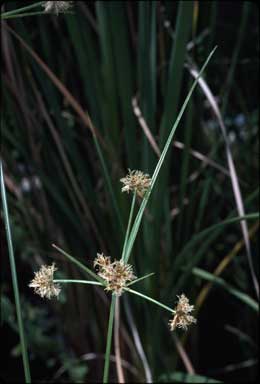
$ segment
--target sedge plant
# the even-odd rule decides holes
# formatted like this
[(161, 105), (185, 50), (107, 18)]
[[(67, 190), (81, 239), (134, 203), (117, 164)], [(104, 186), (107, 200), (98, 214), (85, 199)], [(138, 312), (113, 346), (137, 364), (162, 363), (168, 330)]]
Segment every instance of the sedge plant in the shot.
[[(204, 71), (216, 48), (210, 54), (194, 82), (171, 129), (154, 171), (152, 177), (137, 170), (129, 170), (129, 174), (120, 180), (123, 184), (122, 192), (133, 193), (127, 228), (125, 232), (120, 260), (111, 261), (110, 257), (98, 253), (94, 263), (96, 271), (90, 269), (55, 244), (52, 246), (85, 272), (92, 280), (66, 279), (55, 279), (54, 274), (57, 268), (54, 263), (49, 266), (43, 265), (35, 275), (29, 286), (43, 298), (50, 299), (59, 295), (62, 284), (78, 284), (97, 285), (112, 293), (109, 314), (104, 368), (103, 373), (103, 382), (107, 383), (109, 379), (109, 371), (112, 337), (115, 318), (116, 304), (123, 293), (133, 294), (156, 305), (172, 314), (168, 327), (173, 331), (177, 328), (187, 329), (189, 325), (196, 323), (196, 319), (190, 313), (195, 309), (184, 294), (179, 294), (177, 306), (173, 309), (153, 298), (131, 288), (131, 286), (144, 279), (151, 277), (154, 273), (152, 272), (144, 276), (137, 278), (129, 261), (134, 244), (139, 231), (143, 215), (173, 139), (176, 130), (199, 79)], [(40, 2), (8, 12), (4, 12), (0, 15), (2, 20), (6, 19), (53, 13), (57, 15), (61, 13), (67, 13), (73, 2), (50, 1)], [(11, 244), (10, 229), (7, 210), (5, 209), (5, 217), (7, 225), (8, 244), (16, 300), (19, 329), (21, 340), (26, 382), (30, 382), (30, 372), (22, 323), (18, 289), (12, 247), (9, 246)], [(231, 219), (227, 224), (256, 217), (256, 215), (247, 215), (242, 217)], [(103, 161), (98, 142), (94, 136), (94, 142), (106, 174), (106, 165)], [(3, 202), (6, 202), (2, 172), (1, 167), (1, 183)], [(120, 224), (123, 229), (117, 204), (113, 201)], [(138, 212), (135, 216), (136, 203), (139, 198), (141, 202)], [(201, 271), (197, 269), (193, 273), (202, 275)], [(203, 274), (204, 278), (211, 279), (208, 275)], [(39, 8), (39, 11), (31, 12), (31, 10)], [(202, 235), (206, 234), (207, 230)]]
[[(116, 304), (123, 294), (132, 294), (150, 302), (171, 313), (172, 317), (169, 322), (170, 331), (180, 328), (186, 330), (188, 326), (196, 322), (195, 318), (190, 314), (194, 309), (185, 295), (181, 293), (181, 286), (176, 282), (175, 275), (180, 272), (182, 258), (195, 243), (214, 229), (221, 228), (226, 224), (258, 217), (258, 215), (248, 215), (235, 218), (217, 224), (201, 232), (193, 237), (178, 256), (176, 260), (176, 267), (173, 272), (174, 295), (179, 293), (177, 306), (173, 309), (135, 289), (132, 286), (141, 281), (152, 276), (153, 272), (138, 278), (129, 262), (142, 220), (143, 215), (158, 177), (163, 165), (165, 171), (167, 163), (165, 159), (173, 139), (176, 130), (193, 92), (197, 82), (214, 52), (214, 49), (209, 56), (201, 70), (197, 75), (188, 95), (176, 119), (168, 116), (164, 119), (167, 123), (162, 131), (164, 135), (160, 135), (160, 143), (164, 143), (167, 139), (151, 178), (147, 175), (138, 170), (132, 171), (121, 180), (123, 184), (122, 192), (126, 192), (133, 195), (129, 215), (127, 228), (125, 232), (122, 223), (121, 214), (118, 210), (118, 205), (115, 199), (106, 166), (96, 137), (93, 135), (94, 143), (102, 165), (120, 227), (123, 233), (121, 259), (113, 260), (102, 253), (97, 254), (93, 270), (87, 267), (55, 244), (52, 246), (88, 275), (92, 280), (66, 279), (56, 279), (54, 275), (57, 268), (54, 263), (49, 266), (43, 265), (35, 275), (29, 286), (43, 298), (51, 299), (59, 296), (62, 284), (82, 284), (99, 286), (112, 295), (109, 313), (104, 370), (103, 375), (103, 382), (109, 382), (109, 369), (113, 327), (116, 320)], [(67, 13), (73, 2), (51, 2), (47, 1), (34, 4), (1, 14), (2, 20), (52, 13), (56, 14)], [(17, 312), (22, 348), (22, 354), (24, 362), (26, 382), (30, 382), (30, 374), (25, 342), (25, 337), (22, 325), (20, 303), (12, 248), (9, 247), (10, 262), (11, 266), (17, 305)], [(180, 278), (185, 279), (190, 271), (196, 275), (206, 280), (215, 282), (223, 285), (223, 280), (217, 280), (210, 275), (197, 268), (192, 269), (193, 265), (188, 265), (188, 270), (182, 274)], [(179, 22), (177, 30), (176, 42), (186, 34), (188, 39), (188, 30), (190, 23), (186, 25), (187, 31), (183, 33), (183, 23)], [(179, 58), (185, 55), (186, 49), (182, 52), (176, 51), (174, 57), (180, 64), (178, 68), (182, 69), (182, 62)], [(5, 219), (8, 223), (7, 232), (8, 241), (11, 245), (10, 228), (8, 218), (8, 212), (5, 208)], [(171, 92), (166, 99), (166, 104), (171, 104), (173, 99), (177, 99)], [(170, 131), (168, 139), (166, 125), (173, 120), (175, 122)], [(244, 296), (239, 299), (249, 302), (254, 309), (257, 305)], [(183, 4), (183, 12), (191, 12), (192, 7), (187, 5)], [(172, 87), (170, 81), (169, 88), (175, 93), (180, 87)], [(141, 201), (140, 208), (136, 213), (137, 200)], [(132, 150), (131, 142), (127, 138), (126, 145)], [(4, 184), (1, 170), (1, 187), (4, 192)], [(171, 69), (177, 67), (177, 62), (172, 62)], [(170, 70), (171, 78), (175, 78), (174, 71)], [(182, 46), (186, 48), (186, 42), (184, 37)], [(235, 294), (233, 287), (226, 287)], [(126, 97), (122, 97), (125, 103), (129, 102)], [(160, 185), (163, 192), (165, 185)], [(5, 204), (6, 199), (4, 194), (3, 200)], [(119, 59), (125, 55), (118, 55)], [(96, 8), (99, 9), (99, 1)], [(146, 66), (142, 65), (145, 71)], [(114, 15), (115, 11), (110, 13)], [(99, 17), (103, 16), (99, 13)]]
[[(165, 310), (169, 311), (173, 317), (169, 322), (170, 329), (173, 331), (177, 327), (186, 330), (189, 325), (197, 321), (191, 314), (194, 308), (184, 294), (178, 295), (178, 302), (174, 310), (153, 298), (135, 290), (129, 287), (142, 280), (149, 277), (154, 273), (137, 278), (134, 274), (132, 266), (128, 263), (141, 223), (142, 218), (146, 207), (172, 141), (175, 132), (198, 81), (215, 51), (216, 46), (209, 55), (194, 82), (181, 108), (176, 120), (173, 125), (163, 150), (151, 178), (147, 175), (138, 170), (131, 171), (120, 181), (123, 183), (122, 192), (133, 193), (128, 223), (123, 245), (121, 259), (112, 261), (110, 257), (106, 256), (102, 253), (98, 254), (94, 262), (94, 267), (97, 268), (97, 273), (87, 267), (73, 257), (55, 244), (52, 246), (95, 280), (54, 279), (54, 273), (56, 269), (54, 263), (50, 266), (42, 266), (35, 276), (30, 285), (41, 297), (51, 298), (59, 295), (61, 284), (74, 283), (103, 286), (104, 289), (112, 293), (109, 316), (106, 345), (105, 360), (103, 375), (103, 383), (107, 383), (109, 379), (109, 368), (116, 300), (124, 293), (128, 292), (159, 306)], [(140, 198), (142, 202), (136, 215), (135, 214), (136, 198)]]

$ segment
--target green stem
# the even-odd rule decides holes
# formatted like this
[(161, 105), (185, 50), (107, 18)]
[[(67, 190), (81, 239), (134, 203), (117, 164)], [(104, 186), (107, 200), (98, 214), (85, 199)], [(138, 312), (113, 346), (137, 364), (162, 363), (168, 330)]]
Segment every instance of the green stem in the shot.
[(55, 279), (54, 281), (53, 279), (53, 283), (79, 283), (93, 285), (100, 285), (98, 286), (104, 285), (99, 282), (95, 281), (80, 280), (76, 279)]
[(2, 13), (1, 18), (2, 19), (6, 18), (6, 16), (14, 15), (22, 13), (23, 11), (27, 11), (27, 10), (35, 8), (44, 4), (46, 2), (42, 1), (31, 5), (20, 8), (10, 11)]
[(129, 286), (141, 281), (155, 274), (156, 273), (150, 273), (148, 274), (143, 276), (137, 279), (136, 279), (133, 281), (127, 284), (127, 287), (129, 287)]
[(54, 244), (52, 244), (52, 246), (65, 256), (71, 261), (82, 269), (86, 272), (96, 280), (98, 280), (103, 286), (103, 279), (98, 276), (98, 275), (88, 268), (87, 267), (72, 256)]
[(108, 326), (107, 339), (106, 349), (105, 358), (105, 363), (103, 377), (103, 383), (108, 383), (108, 378), (110, 361), (110, 357), (111, 345), (113, 328), (113, 324), (115, 312), (115, 308), (116, 296), (112, 294), (112, 298), (110, 308), (109, 322)]
[(20, 14), (16, 15), (11, 15), (3, 17), (2, 18), (2, 19), (7, 20), (7, 19), (20, 18), (31, 16), (40, 15), (49, 15), (43, 11), (36, 11), (38, 12), (33, 12)]
[(1, 193), (3, 205), (4, 217), (7, 239), (10, 263), (12, 278), (13, 287), (15, 300), (16, 309), (18, 321), (18, 325), (20, 338), (22, 354), (23, 364), (24, 368), (25, 380), (26, 383), (31, 383), (31, 379), (29, 363), (26, 344), (26, 340), (24, 332), (20, 300), (16, 269), (12, 240), (9, 219), (7, 202), (6, 197), (4, 181), (3, 174), (2, 161), (0, 166), (1, 172)]
[(174, 310), (167, 306), (152, 298), (141, 293), (126, 287), (124, 287), (124, 290), (134, 294), (143, 298), (154, 303), (163, 308), (167, 310), (172, 313), (174, 313)]
[(130, 212), (128, 223), (127, 230), (125, 237), (123, 249), (121, 259), (123, 261), (125, 261), (125, 251), (126, 253), (127, 244), (129, 236), (130, 229), (132, 221), (134, 209), (136, 198), (136, 192), (135, 190), (133, 197)]

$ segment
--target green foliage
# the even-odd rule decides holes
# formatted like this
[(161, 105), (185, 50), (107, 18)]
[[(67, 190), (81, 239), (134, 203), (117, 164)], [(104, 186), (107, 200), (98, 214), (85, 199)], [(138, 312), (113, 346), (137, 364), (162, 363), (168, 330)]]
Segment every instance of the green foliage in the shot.
[[(215, 2), (147, 2), (99, 1), (85, 4), (77, 2), (69, 15), (37, 15), (8, 20), (2, 25), (3, 49), (2, 116), (1, 125), (2, 147), (1, 158), (4, 170), (23, 314), (33, 377), (46, 381), (51, 380), (81, 382), (101, 381), (109, 313), (110, 297), (98, 286), (66, 285), (61, 301), (47, 302), (36, 298), (27, 286), (40, 265), (55, 262), (64, 279), (83, 279), (85, 274), (52, 246), (52, 242), (72, 254), (73, 258), (86, 266), (86, 272), (93, 270), (93, 261), (99, 251), (117, 259), (121, 257), (131, 204), (131, 197), (121, 193), (120, 179), (130, 168), (153, 174), (158, 158), (132, 107), (132, 100), (135, 96), (139, 109), (158, 147), (162, 150), (193, 81), (186, 66), (191, 60), (200, 68), (216, 44), (218, 47), (203, 77), (219, 101), (239, 178), (246, 214), (253, 214), (248, 221), (254, 267), (258, 268), (258, 246), (255, 235), (250, 234), (258, 219), (258, 98), (256, 87), (258, 57), (254, 42), (257, 38), (258, 19), (252, 3), (231, 4), (234, 17), (230, 18), (230, 6)], [(221, 276), (216, 279), (213, 274), (214, 269), (243, 239), (233, 193), (221, 130), (204, 95), (198, 87), (194, 92), (173, 139), (184, 144), (183, 149), (171, 145), (150, 200), (140, 216), (140, 231), (130, 232), (131, 247), (125, 247), (126, 260), (130, 255), (137, 277), (152, 273), (156, 275), (140, 282), (141, 292), (173, 309), (177, 294), (184, 292), (196, 307), (196, 299), (207, 280), (215, 282), (198, 315), (198, 323), (188, 335), (189, 343), (183, 345), (200, 376), (184, 374), (180, 356), (167, 326), (170, 314), (134, 295), (128, 300), (135, 328), (130, 326), (123, 305), (121, 315), (122, 334), (121, 341), (122, 358), (130, 365), (123, 366), (127, 381), (145, 381), (143, 366), (147, 360), (154, 379), (193, 382), (215, 382), (207, 376), (227, 382), (232, 376), (223, 369), (229, 363), (255, 357), (245, 340), (234, 333), (226, 340), (225, 325), (230, 324), (252, 339), (256, 339), (256, 324), (255, 297), (244, 247), (240, 248)], [(16, 334), (15, 310), (10, 282), (7, 247), (3, 246), (3, 290), (1, 294), (2, 324)], [(46, 71), (6, 26), (11, 27), (48, 67)], [(195, 150), (225, 168), (224, 172), (194, 157), (190, 150)], [(216, 345), (212, 345), (208, 335), (216, 317), (212, 307), (216, 308), (218, 316)], [(238, 371), (240, 377), (255, 379), (255, 365)], [(6, 12), (27, 6), (26, 2), (6, 2)], [(20, 354), (17, 340), (6, 351), (12, 362), (11, 351)], [(48, 70), (53, 72), (65, 88), (59, 89)], [(116, 371), (111, 361), (110, 379), (117, 381)], [(87, 112), (97, 133), (93, 135), (87, 120)], [(81, 358), (88, 353), (94, 354), (94, 359), (88, 362)], [(140, 209), (142, 202), (136, 197), (135, 212)], [(214, 376), (208, 373), (221, 367), (222, 371)], [(221, 347), (225, 350), (221, 356), (213, 352)], [(76, 104), (71, 102), (69, 95), (73, 96)], [(14, 370), (6, 375), (15, 376)], [(203, 343), (208, 339), (208, 349)], [(137, 329), (139, 337), (132, 330)]]
[(160, 377), (158, 382), (164, 382), (191, 383), (221, 383), (221, 381), (214, 380), (204, 376), (188, 374), (183, 372), (176, 372), (171, 374), (165, 375), (163, 375)]

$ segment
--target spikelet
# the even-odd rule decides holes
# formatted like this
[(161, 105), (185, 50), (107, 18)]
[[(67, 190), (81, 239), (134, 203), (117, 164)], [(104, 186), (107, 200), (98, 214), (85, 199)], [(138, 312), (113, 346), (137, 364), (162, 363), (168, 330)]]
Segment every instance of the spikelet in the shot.
[(73, 1), (46, 1), (43, 5), (45, 13), (53, 13), (57, 15), (60, 13), (63, 13), (67, 11), (72, 7), (73, 3)]
[(45, 298), (51, 299), (52, 296), (56, 297), (59, 295), (60, 291), (61, 290), (59, 285), (58, 284), (54, 284), (53, 279), (54, 271), (58, 270), (57, 269), (54, 263), (50, 266), (43, 265), (38, 272), (34, 272), (35, 275), (33, 279), (29, 285), (29, 287), (34, 288), (35, 293), (39, 294), (42, 298), (47, 297)]
[(172, 332), (173, 331), (177, 328), (181, 328), (185, 330), (187, 330), (188, 326), (192, 324), (192, 323), (196, 323), (196, 319), (191, 315), (189, 314), (194, 310), (194, 306), (189, 304), (189, 299), (183, 294), (180, 295), (182, 296), (177, 296), (178, 298), (178, 302), (175, 310), (174, 311), (174, 315), (173, 319), (169, 321), (169, 325)]
[(122, 261), (117, 261), (111, 262), (111, 258), (98, 253), (97, 257), (94, 261), (94, 267), (98, 267), (98, 275), (105, 280), (106, 284), (105, 290), (111, 291), (119, 296), (122, 294), (123, 289), (126, 285), (126, 283), (135, 279), (131, 265), (123, 263)]
[(129, 193), (130, 191), (135, 192), (136, 192), (139, 197), (143, 198), (146, 192), (150, 186), (151, 184), (151, 179), (148, 174), (144, 174), (144, 173), (138, 170), (132, 170), (132, 172), (129, 168), (129, 172), (125, 177), (120, 179), (120, 180), (124, 185), (122, 188), (122, 192), (126, 192)]

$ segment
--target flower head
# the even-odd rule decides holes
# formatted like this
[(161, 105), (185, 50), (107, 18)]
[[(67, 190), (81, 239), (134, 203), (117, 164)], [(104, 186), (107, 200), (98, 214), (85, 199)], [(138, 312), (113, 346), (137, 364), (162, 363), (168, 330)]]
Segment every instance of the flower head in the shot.
[(54, 262), (51, 266), (47, 266), (43, 265), (38, 272), (34, 272), (35, 276), (34, 278), (28, 286), (34, 288), (35, 293), (39, 294), (42, 298), (46, 296), (49, 300), (52, 296), (58, 296), (60, 292), (60, 287), (58, 284), (54, 284), (53, 279), (54, 271), (56, 271), (56, 270)]
[(122, 192), (127, 192), (128, 194), (130, 190), (131, 191), (136, 192), (138, 196), (142, 198), (150, 186), (151, 184), (151, 179), (148, 174), (144, 174), (144, 173), (138, 170), (133, 170), (132, 172), (129, 168), (129, 174), (125, 177), (120, 179), (120, 180), (124, 185), (122, 189)]
[(177, 296), (178, 298), (178, 302), (176, 307), (174, 311), (174, 315), (173, 319), (169, 321), (169, 324), (171, 331), (175, 330), (176, 326), (177, 328), (181, 328), (187, 331), (187, 327), (193, 323), (196, 323), (196, 319), (191, 315), (189, 314), (194, 310), (194, 306), (189, 304), (189, 299), (183, 294), (180, 295), (182, 296)]
[(94, 267), (98, 267), (102, 269), (102, 268), (106, 269), (105, 268), (111, 265), (111, 261), (110, 257), (103, 255), (103, 253), (101, 254), (97, 253), (97, 256), (94, 261)]
[(53, 13), (57, 15), (60, 13), (63, 13), (69, 10), (69, 8), (71, 8), (73, 1), (47, 1), (43, 4), (44, 10), (47, 13)]
[(98, 275), (105, 280), (106, 284), (106, 291), (112, 291), (116, 294), (120, 296), (122, 293), (123, 289), (128, 281), (131, 281), (135, 279), (135, 277), (133, 273), (132, 266), (121, 261), (117, 261), (111, 262), (110, 257), (105, 256), (102, 254), (97, 254), (97, 257), (94, 261), (94, 267), (98, 267)]

